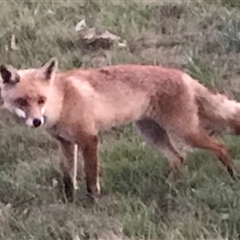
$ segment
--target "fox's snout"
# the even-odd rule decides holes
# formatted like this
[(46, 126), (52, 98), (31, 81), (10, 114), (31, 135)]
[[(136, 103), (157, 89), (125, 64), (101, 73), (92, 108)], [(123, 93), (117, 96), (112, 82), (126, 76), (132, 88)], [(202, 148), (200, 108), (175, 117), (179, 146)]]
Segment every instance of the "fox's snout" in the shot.
[(41, 126), (41, 124), (42, 126), (44, 122), (44, 118), (42, 117), (40, 118), (29, 118), (26, 120), (26, 124), (31, 127), (35, 127), (36, 128)]
[(28, 116), (27, 113), (22, 110), (18, 108), (15, 109), (15, 113), (16, 113), (18, 117), (25, 119), (26, 119), (25, 123), (27, 123), (25, 124), (31, 127), (35, 127), (35, 128), (39, 127), (44, 124), (44, 118), (43, 116), (33, 117)]

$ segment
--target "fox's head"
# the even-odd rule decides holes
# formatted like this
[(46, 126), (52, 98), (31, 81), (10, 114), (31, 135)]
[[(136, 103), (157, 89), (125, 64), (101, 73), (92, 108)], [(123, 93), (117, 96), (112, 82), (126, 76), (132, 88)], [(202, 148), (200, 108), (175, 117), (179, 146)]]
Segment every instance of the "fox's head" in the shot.
[(0, 65), (0, 75), (2, 79), (2, 86), (1, 93), (4, 103), (4, 107), (8, 109), (11, 113), (16, 114), (20, 118), (24, 119), (25, 123), (29, 126), (33, 127), (37, 127), (41, 126), (44, 122), (44, 118), (45, 106), (47, 102), (52, 82), (55, 78), (55, 74), (58, 68), (58, 61), (56, 58), (52, 58), (40, 68), (32, 69), (17, 70), (13, 66), (9, 65)]

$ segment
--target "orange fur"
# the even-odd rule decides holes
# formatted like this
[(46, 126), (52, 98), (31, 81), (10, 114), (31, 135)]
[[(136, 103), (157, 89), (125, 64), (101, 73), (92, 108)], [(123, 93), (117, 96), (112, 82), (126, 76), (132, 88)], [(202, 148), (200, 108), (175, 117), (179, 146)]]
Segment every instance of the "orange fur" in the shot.
[(97, 135), (99, 130), (134, 122), (140, 132), (148, 142), (157, 147), (163, 152), (173, 170), (180, 168), (185, 157), (178, 148), (178, 144), (174, 140), (179, 139), (189, 146), (209, 150), (214, 153), (225, 166), (232, 176), (234, 172), (233, 163), (225, 146), (217, 140), (209, 136), (207, 129), (219, 130), (236, 134), (240, 133), (239, 123), (240, 109), (240, 103), (228, 100), (224, 95), (214, 94), (187, 74), (179, 70), (155, 66), (137, 65), (118, 65), (95, 69), (75, 69), (63, 72), (57, 72), (57, 59), (52, 59), (40, 68), (24, 70), (18, 70), (1, 65), (0, 72), (3, 80), (2, 95), (6, 108), (24, 119), (27, 124), (37, 127), (41, 125), (45, 126), (53, 137), (57, 139), (61, 145), (64, 155), (61, 165), (64, 174), (65, 184), (69, 187), (76, 179), (74, 156), (74, 143), (78, 146), (84, 158), (87, 190), (95, 196), (100, 193), (97, 153), (98, 142)]

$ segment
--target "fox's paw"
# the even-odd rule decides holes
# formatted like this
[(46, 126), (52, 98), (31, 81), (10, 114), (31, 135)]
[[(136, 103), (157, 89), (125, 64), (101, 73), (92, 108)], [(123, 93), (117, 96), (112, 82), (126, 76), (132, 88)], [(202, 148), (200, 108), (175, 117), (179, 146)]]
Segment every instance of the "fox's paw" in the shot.
[(236, 173), (235, 169), (231, 166), (227, 166), (227, 170), (230, 176), (234, 179), (235, 179), (237, 174)]
[(89, 197), (94, 199), (100, 196), (101, 194), (100, 186), (101, 185), (97, 184), (92, 186), (87, 186), (87, 190), (88, 194)]
[(74, 188), (71, 178), (69, 176), (65, 175), (63, 178), (64, 187), (64, 191), (66, 198), (67, 202), (73, 202), (74, 198)]

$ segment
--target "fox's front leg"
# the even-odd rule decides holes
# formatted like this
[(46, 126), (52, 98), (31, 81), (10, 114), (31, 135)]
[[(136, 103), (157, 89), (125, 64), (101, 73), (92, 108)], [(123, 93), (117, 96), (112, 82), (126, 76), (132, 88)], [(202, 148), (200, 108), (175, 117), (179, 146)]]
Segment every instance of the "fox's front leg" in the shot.
[(85, 135), (83, 139), (83, 137), (79, 138), (79, 142), (77, 142), (81, 150), (84, 159), (84, 163), (86, 180), (86, 185), (88, 193), (94, 197), (99, 195), (100, 194), (99, 173), (99, 169), (97, 153), (98, 147), (98, 139), (96, 135)]
[(63, 173), (63, 179), (65, 191), (66, 195), (68, 199), (72, 199), (74, 189), (78, 189), (77, 182), (77, 154), (78, 146), (62, 138), (57, 138), (57, 139), (60, 143), (63, 156), (62, 155), (60, 166)]

